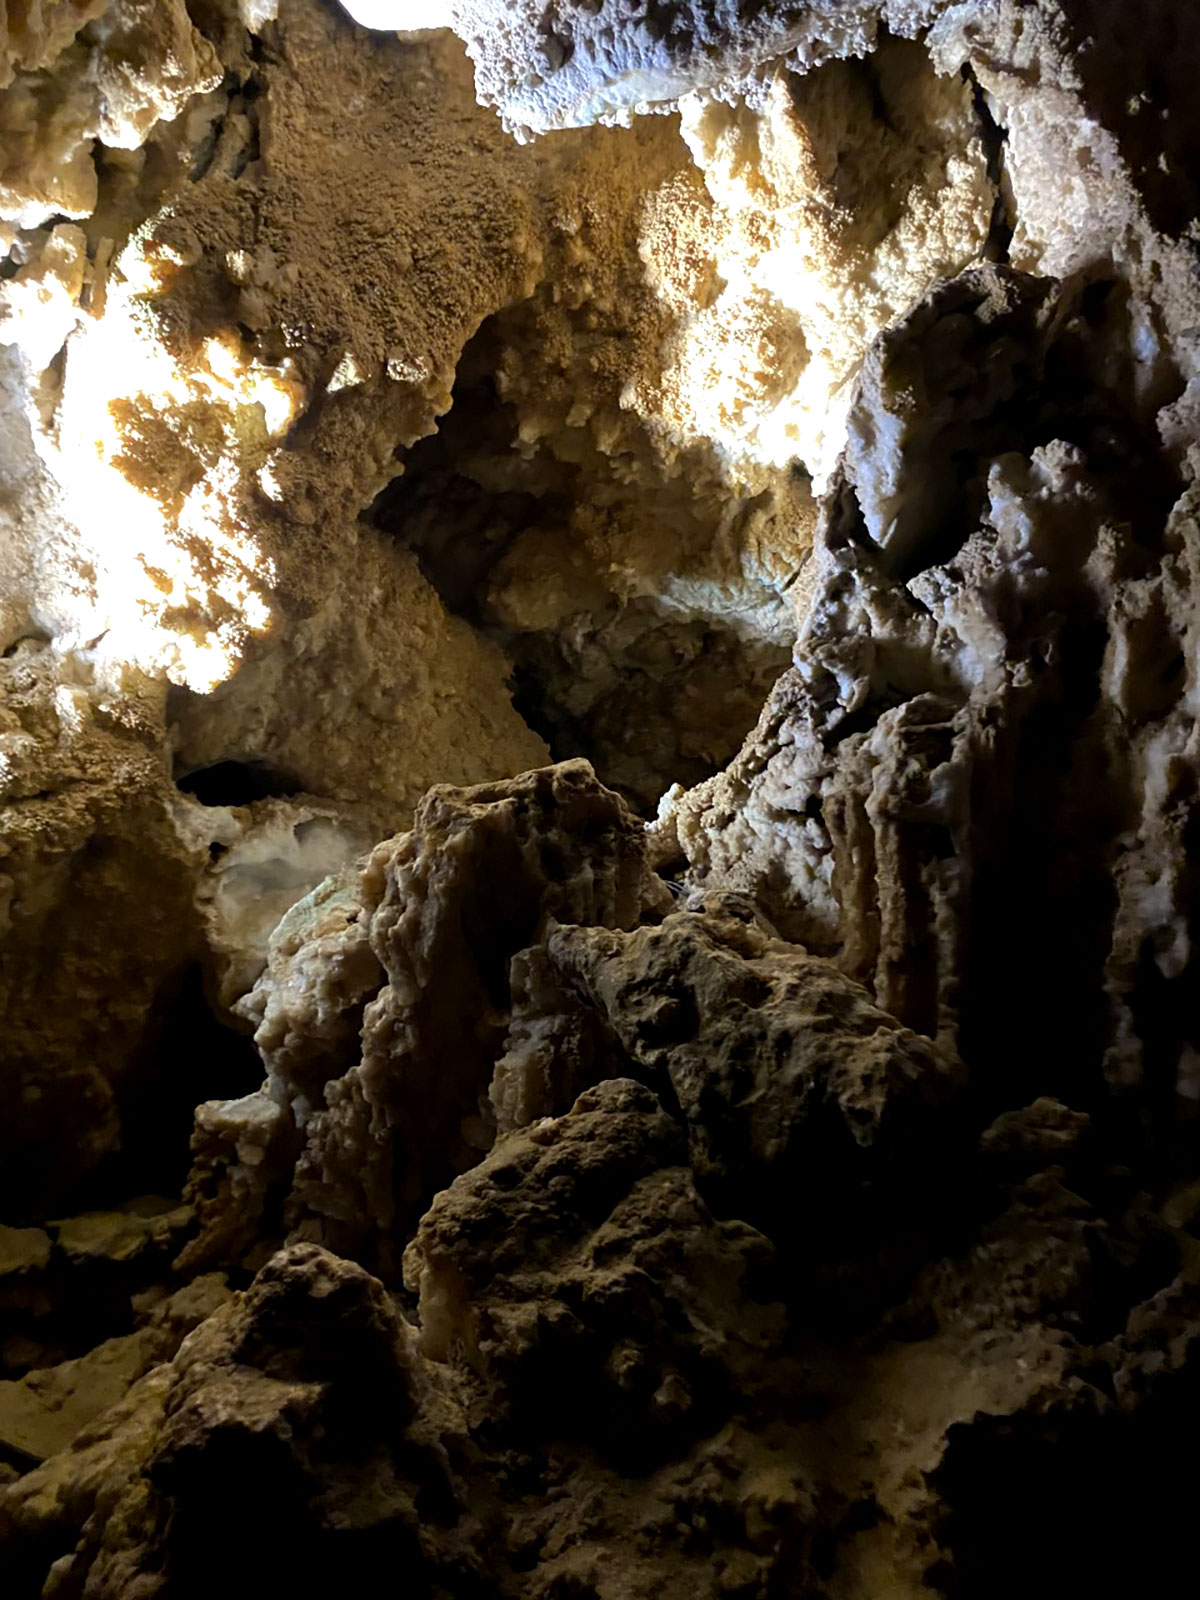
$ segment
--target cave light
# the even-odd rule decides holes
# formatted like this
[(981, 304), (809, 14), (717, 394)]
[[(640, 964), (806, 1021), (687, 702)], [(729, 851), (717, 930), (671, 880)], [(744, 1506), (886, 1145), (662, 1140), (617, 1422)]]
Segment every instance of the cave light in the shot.
[(93, 604), (79, 624), (90, 636), (104, 634), (104, 655), (166, 674), (198, 692), (209, 692), (236, 670), (247, 636), (265, 630), (271, 618), (266, 598), (275, 577), (244, 507), (242, 450), (260, 458), (286, 431), (299, 408), (301, 387), (291, 367), (266, 368), (247, 358), (229, 337), (206, 339), (186, 368), (154, 333), (149, 308), (160, 282), (135, 241), (126, 249), (110, 280), (105, 316), (82, 326), (67, 343), (58, 441), (51, 465), (62, 487), (66, 514), (90, 538), (94, 553)]

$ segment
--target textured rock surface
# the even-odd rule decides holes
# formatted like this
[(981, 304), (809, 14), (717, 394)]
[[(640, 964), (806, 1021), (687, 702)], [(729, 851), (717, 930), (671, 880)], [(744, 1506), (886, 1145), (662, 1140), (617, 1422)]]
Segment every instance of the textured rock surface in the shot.
[(288, 914), (275, 939), (267, 971), (241, 1009), (258, 1021), (256, 1039), (269, 1071), (263, 1091), (241, 1103), (201, 1107), (192, 1188), (213, 1220), (186, 1260), (246, 1238), (272, 1186), (289, 1188), (288, 1221), (386, 1268), (397, 1261), (395, 1231), (407, 1227), (442, 1179), (476, 1160), (490, 1140), (485, 1097), (508, 1010), (508, 960), (555, 920), (629, 927), (667, 894), (646, 866), (643, 830), (618, 796), (600, 785), (585, 762), (572, 762), (499, 784), (461, 791), (433, 789), (418, 808), (412, 831), (380, 845), (364, 860), (355, 893), (330, 883)]
[[(140, 1571), (172, 1594), (215, 1578), (212, 1522), (241, 1530), (242, 1572), (285, 1568), (306, 1593), (333, 1571), (365, 1574), (389, 1550), (448, 1594), (556, 1595), (566, 1583), (603, 1597), (634, 1584), (653, 1593), (718, 1595), (749, 1585), (789, 1594), (821, 1583), (830, 1594), (929, 1593), (949, 1583), (953, 1561), (968, 1579), (996, 1533), (981, 1498), (998, 1462), (1022, 1462), (1006, 1494), (1023, 1505), (1028, 1472), (1044, 1471), (1038, 1440), (1064, 1438), (1082, 1455), (1100, 1439), (1109, 1496), (1128, 1494), (1156, 1422), (1121, 1424), (1107, 1390), (1131, 1420), (1148, 1383), (1167, 1392), (1190, 1358), (1188, 1278), (1175, 1281), (1171, 1242), (1126, 1213), (1089, 1146), (1086, 1123), (1048, 1100), (997, 1125), (982, 1143), (976, 1195), (965, 1193), (953, 1225), (979, 1237), (971, 1249), (933, 1262), (881, 1328), (866, 1338), (827, 1340), (803, 1302), (788, 1313), (775, 1297), (788, 1282), (766, 1237), (740, 1221), (713, 1219), (687, 1167), (687, 1136), (644, 1085), (615, 1078), (584, 1094), (566, 1116), (502, 1137), (492, 1154), (440, 1196), (419, 1227), (405, 1266), (418, 1298), (419, 1332), (362, 1269), (303, 1243), (273, 1258), (248, 1292), (227, 1304), (69, 1449), (0, 1493), (0, 1543), (19, 1592), (35, 1592), (52, 1560), (90, 1593), (116, 1594)], [(1140, 1285), (1166, 1284), (1117, 1332)], [(1132, 1437), (1140, 1454), (1124, 1463), (1117, 1452)]]
[(689, 1135), (689, 1162), (700, 1188), (720, 1215), (744, 1217), (802, 1256), (848, 1272), (856, 1259), (886, 1255), (888, 1234), (912, 1226), (930, 1197), (924, 1175), (935, 1170), (942, 1205), (954, 1186), (955, 1124), (947, 1113), (962, 1080), (960, 1067), (871, 1005), (865, 992), (831, 965), (773, 937), (746, 902), (715, 897), (628, 934), (601, 929), (555, 928), (542, 949), (523, 953), (520, 1000), (491, 1092), (501, 1127), (558, 1111), (591, 1078), (633, 1070), (677, 1109)]
[(1172, 1592), (1190, 1565), (1200, 1338), (1196, 663), (1200, 584), (1196, 52), (1184, 7), (1096, 0), (769, 0), (765, 4), (453, 0), (53, 0), (0, 6), (0, 1593), (61, 1600), (366, 1591), (380, 1577), (433, 1600), (863, 1600)]
[[(753, 893), (781, 926), (867, 979), (881, 1004), (914, 1027), (958, 1042), (989, 1098), (1049, 1090), (1093, 1100), (1105, 1071), (1116, 1085), (1142, 1082), (1147, 1049), (1181, 1085), (1191, 1068), (1186, 1021), (1131, 1017), (1131, 898), (1148, 877), (1178, 882), (1183, 861), (1146, 810), (1168, 748), (1188, 763), (1191, 602), (1172, 603), (1191, 589), (1192, 499), (1168, 453), (1158, 453), (1131, 363), (1112, 369), (1108, 318), (1128, 315), (1120, 288), (1065, 289), (988, 267), (948, 284), (882, 340), (863, 368), (840, 480), (826, 503), (808, 616), (793, 669), (780, 680), (750, 741), (728, 771), (677, 802), (673, 820), (701, 881)], [(1020, 1067), (1014, 1059), (1053, 991), (1065, 1032), (1052, 1026)], [(1178, 945), (1161, 978), (1187, 967), (1187, 949)], [(1169, 941), (1166, 919), (1151, 937)]]
[(162, 694), (152, 686), (106, 706), (85, 671), (66, 675), (53, 649), (28, 639), (0, 660), (3, 700), (0, 704), (0, 792), (5, 800), (0, 835), (0, 1005), (5, 1019), (0, 1045), (0, 1181), (7, 1209), (19, 1215), (36, 1210), (116, 1143), (119, 1131), (118, 1098), (145, 1069), (144, 1043), (154, 1041), (153, 1002), (199, 953), (199, 927), (191, 902), (196, 861), (172, 828), (168, 810), (170, 788), (160, 755)]
[[(538, 132), (670, 108), (692, 91), (761, 92), (774, 67), (809, 68), (832, 56), (867, 54), (876, 42), (880, 23), (897, 32), (926, 26), (945, 5), (945, 0), (872, 0), (768, 0), (747, 14), (717, 0), (696, 0), (691, 5), (637, 4), (630, 0), (557, 0), (545, 7), (526, 0), (503, 6), (492, 0), (449, 0), (435, 8), (435, 22), (454, 27), (468, 43), (475, 61), (480, 99), (499, 108), (515, 128)], [(382, 0), (357, 14), (381, 29), (422, 26), (420, 5)]]

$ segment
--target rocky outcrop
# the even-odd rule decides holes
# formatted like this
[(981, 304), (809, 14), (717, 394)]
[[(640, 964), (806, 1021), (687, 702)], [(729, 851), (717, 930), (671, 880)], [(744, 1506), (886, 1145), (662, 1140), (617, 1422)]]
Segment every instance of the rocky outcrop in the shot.
[(778, 1309), (744, 1306), (745, 1287), (770, 1261), (768, 1242), (742, 1223), (715, 1223), (695, 1191), (680, 1131), (650, 1091), (628, 1079), (614, 1079), (582, 1094), (567, 1115), (502, 1139), (489, 1157), (435, 1200), (405, 1255), (405, 1281), (419, 1296), (422, 1351), (437, 1360), (463, 1362), (508, 1414), (516, 1438), (584, 1437), (603, 1444), (617, 1460), (648, 1463), (679, 1449), (679, 1437), (710, 1433), (733, 1366), (740, 1368), (743, 1386), (752, 1382), (751, 1369), (778, 1338)]
[(157, 746), (161, 736), (162, 692), (151, 685), (124, 698), (120, 717), (100, 711), (89, 675), (60, 677), (61, 659), (40, 640), (18, 642), (0, 661), (0, 795), (4, 803), (0, 839), (0, 1005), (5, 1019), (0, 1042), (0, 1186), (8, 1217), (44, 1214), (69, 1184), (115, 1148), (120, 1139), (121, 1107), (146, 1084), (148, 1054), (157, 1042), (155, 1004), (197, 959), (200, 947), (198, 919), (191, 900), (197, 860), (172, 827), (166, 805), (170, 792)]
[[(1109, 1497), (1135, 1489), (1135, 1474), (1186, 1395), (1194, 1296), (1169, 1231), (1147, 1216), (1084, 1119), (1049, 1099), (999, 1120), (982, 1139), (972, 1182), (959, 1191), (949, 1229), (970, 1245), (931, 1261), (879, 1327), (829, 1339), (820, 1303), (779, 1301), (796, 1283), (767, 1236), (739, 1220), (714, 1218), (688, 1165), (688, 1134), (643, 1083), (614, 1077), (585, 1092), (565, 1114), (501, 1136), (491, 1154), (434, 1200), (405, 1256), (416, 1327), (364, 1270), (309, 1243), (287, 1248), (66, 1450), (0, 1492), (0, 1553), (17, 1594), (38, 1593), (48, 1568), (86, 1593), (119, 1595), (138, 1573), (166, 1595), (202, 1593), (228, 1559), (210, 1537), (214, 1522), (239, 1531), (239, 1575), (284, 1570), (300, 1594), (368, 1576), (388, 1552), (443, 1594), (553, 1597), (565, 1584), (600, 1598), (634, 1589), (716, 1597), (750, 1584), (772, 1594), (824, 1590), (865, 1600), (885, 1577), (902, 1594), (933, 1594), (1001, 1569), (1017, 1558), (997, 1551), (986, 1496), (996, 1493), (1045, 1528), (1044, 1492), (1066, 1521), (1067, 1549), (1085, 1536), (1085, 1483)], [(1059, 1441), (1079, 1475), (1080, 1496), (1060, 1494), (1044, 1477)], [(1041, 1594), (1066, 1570), (1054, 1555), (1031, 1581)], [(1156, 1529), (1165, 1513), (1136, 1491)], [(812, 1209), (810, 1228), (838, 1220)]]
[(355, 892), (322, 889), (279, 929), (267, 972), (241, 1009), (258, 1020), (257, 1039), (269, 1071), (262, 1092), (236, 1104), (201, 1107), (192, 1192), (201, 1204), (206, 1230), (186, 1259), (192, 1262), (254, 1236), (270, 1189), (289, 1191), (288, 1223), (388, 1270), (398, 1262), (398, 1241), (441, 1180), (477, 1160), (490, 1141), (485, 1097), (509, 1008), (509, 960), (555, 921), (628, 927), (666, 896), (646, 865), (643, 829), (617, 796), (600, 785), (585, 762), (572, 762), (499, 784), (465, 790), (435, 789), (421, 802), (412, 831), (380, 845), (364, 860)]
[(881, 24), (896, 33), (928, 26), (947, 0), (856, 0), (848, 6), (829, 0), (767, 0), (749, 15), (733, 14), (714, 0), (683, 5), (637, 5), (628, 0), (560, 0), (546, 8), (527, 0), (502, 8), (492, 0), (442, 0), (424, 20), (401, 0), (352, 0), (347, 9), (374, 27), (451, 26), (467, 41), (476, 66), (477, 91), (483, 103), (496, 106), (509, 125), (526, 134), (608, 120), (627, 120), (634, 113), (670, 110), (693, 91), (761, 93), (774, 68), (804, 72), (832, 57), (868, 54), (877, 42)]
[[(440, 1199), (414, 1243), (408, 1269), (419, 1279), (424, 1322), (419, 1337), (366, 1272), (311, 1245), (296, 1245), (267, 1263), (252, 1287), (193, 1332), (171, 1364), (142, 1379), (110, 1416), (106, 1433), (84, 1432), (68, 1453), (25, 1477), (0, 1498), (0, 1549), (23, 1594), (52, 1560), (58, 1581), (114, 1596), (138, 1575), (160, 1594), (197, 1594), (219, 1578), (228, 1558), (211, 1538), (212, 1522), (239, 1531), (239, 1580), (282, 1570), (302, 1595), (395, 1561), (445, 1595), (554, 1594), (565, 1584), (596, 1591), (605, 1544), (618, 1527), (628, 1539), (624, 1578), (671, 1595), (726, 1592), (731, 1580), (793, 1585), (812, 1575), (812, 1488), (781, 1449), (770, 1376), (783, 1377), (780, 1311), (756, 1290), (771, 1262), (768, 1242), (742, 1223), (715, 1223), (690, 1183), (682, 1134), (639, 1084), (602, 1084), (561, 1121), (515, 1136)], [(728, 1484), (734, 1500), (709, 1526)]]
[[(784, 931), (828, 953), (869, 983), (881, 1005), (917, 1029), (958, 1043), (992, 1105), (1047, 1089), (1090, 1106), (1109, 1080), (1138, 1084), (1147, 1053), (1179, 1084), (1190, 1062), (1187, 1020), (1131, 1022), (1130, 894), (1150, 877), (1182, 882), (1161, 821), (1137, 816), (1155, 787), (1148, 750), (1172, 748), (1186, 766), (1189, 691), (1191, 507), (1175, 462), (1158, 450), (1130, 368), (1104, 366), (1127, 305), (1117, 286), (1066, 287), (983, 267), (944, 287), (878, 344), (860, 376), (841, 476), (824, 509), (809, 611), (793, 670), (781, 679), (750, 741), (726, 773), (675, 802), (674, 823), (699, 881), (752, 894)], [(1188, 958), (1179, 946), (1161, 971), (1181, 971)], [(1066, 1032), (1044, 1022), (1057, 1009)]]
[(936, 1206), (952, 1192), (958, 1131), (951, 1106), (963, 1080), (959, 1065), (871, 1005), (863, 989), (830, 964), (774, 937), (745, 900), (696, 896), (694, 905), (628, 934), (601, 928), (555, 927), (543, 947), (517, 957), (518, 997), (505, 1054), (498, 1063), (491, 1090), (501, 1128), (560, 1111), (575, 1092), (598, 1077), (631, 1073), (655, 1089), (676, 1112), (688, 1134), (689, 1160), (698, 1187), (719, 1216), (742, 1218), (767, 1232), (794, 1260), (848, 1277), (864, 1258), (878, 1265), (888, 1254), (890, 1237), (921, 1227), (918, 1219), (933, 1197), (925, 1176), (936, 1171)]
[[(56, 1577), (99, 1595), (118, 1595), (133, 1582), (156, 1593), (197, 1595), (221, 1580), (228, 1558), (211, 1536), (212, 1521), (239, 1532), (239, 1578), (248, 1584), (282, 1571), (295, 1591), (310, 1595), (332, 1580), (350, 1550), (433, 1576), (445, 1568), (443, 1592), (482, 1593), (481, 1578), (471, 1547), (469, 1519), (438, 1424), (445, 1420), (423, 1393), (425, 1382), (411, 1333), (372, 1278), (310, 1246), (269, 1263), (249, 1294), (232, 1302), (191, 1336), (170, 1367), (159, 1367), (134, 1388), (113, 1422), (112, 1441), (106, 1456), (86, 1433), (51, 1474), (33, 1474), (11, 1493), (1, 1516), (18, 1578), (32, 1571), (36, 1551), (58, 1554)], [(72, 1514), (84, 1517), (83, 1538), (63, 1537)], [(275, 1530), (268, 1538), (260, 1512), (269, 1505)]]
[[(391, 332), (357, 313), (353, 241), (326, 206), (351, 166), (378, 204), (383, 173), (358, 148), (350, 166), (304, 129), (311, 107), (340, 96), (306, 91), (314, 73), (345, 73), (363, 94), (384, 89), (390, 70), (356, 46), (321, 7), (295, 6), (288, 56), (254, 57), (233, 7), (206, 7), (201, 36), (182, 6), (32, 7), (10, 37), (20, 69), (4, 100), (43, 108), (4, 153), (31, 186), (44, 159), (63, 183), (75, 169), (54, 140), (75, 138), (87, 193), (45, 201), (81, 225), (43, 230), (25, 191), (0, 206), (14, 226), (12, 273), (0, 287), (0, 340), (13, 345), (4, 386), (4, 462), (0, 465), (1, 855), (4, 1012), (3, 1118), (9, 1214), (63, 1202), (68, 1186), (125, 1143), (166, 1029), (200, 966), (224, 1010), (258, 976), (271, 926), (249, 927), (240, 890), (255, 854), (271, 859), (256, 887), (290, 884), (293, 899), (397, 825), (434, 780), (477, 781), (544, 761), (547, 748), (512, 710), (501, 652), (448, 615), (410, 557), (354, 520), (385, 478), (393, 449), (431, 426), (446, 377), (479, 316), (478, 292), (500, 304), (521, 290), (526, 269), (520, 241), (505, 259), (490, 245), (461, 263), (461, 316), (427, 329), (446, 349), (427, 351), (422, 291), (397, 302), (411, 255), (393, 262)], [(320, 437), (311, 446), (326, 462), (341, 459), (354, 484), (321, 467), (319, 505), (294, 484), (283, 517), (265, 456), (311, 399), (319, 408), (355, 328), (368, 328), (392, 410), (335, 383), (326, 424), (358, 404), (377, 440), (365, 453)], [(431, 72), (423, 111), (410, 96), (404, 119), (431, 128), (469, 84), (450, 54), (420, 55)], [(308, 793), (329, 825), (319, 849), (303, 847), (315, 809), (298, 805), (273, 851), (249, 803)], [(307, 377), (280, 351), (251, 349), (255, 336), (296, 331), (315, 359)], [(261, 113), (272, 122), (271, 170), (250, 161)], [(149, 127), (143, 89), (153, 77), (160, 106), (188, 113)], [(495, 204), (518, 224), (527, 194), (517, 181)], [(327, 262), (327, 293), (298, 272), (298, 259)], [(383, 373), (384, 348), (414, 362), (395, 380)], [(436, 322), (449, 307), (447, 274), (439, 268)], [(500, 147), (489, 118), (477, 111), (479, 138)], [(316, 147), (331, 154), (323, 176), (306, 164)], [(181, 233), (151, 238), (168, 209)], [(173, 779), (211, 803), (180, 800)], [(188, 75), (203, 56), (203, 84)]]
[[(330, 883), (284, 919), (267, 972), (241, 1009), (260, 1019), (256, 1038), (270, 1072), (262, 1092), (243, 1101), (205, 1105), (198, 1114), (191, 1192), (204, 1226), (181, 1262), (222, 1261), (253, 1243), (271, 1193), (286, 1195), (285, 1224), (394, 1272), (395, 1245), (445, 1173), (473, 1165), (493, 1135), (565, 1111), (580, 1092), (609, 1077), (636, 1076), (675, 1109), (689, 1135), (691, 1167), (717, 1213), (772, 1227), (779, 1241), (827, 1269), (879, 1258), (881, 1235), (917, 1228), (930, 1200), (925, 1175), (937, 1170), (942, 1197), (952, 1175), (959, 1065), (873, 1007), (863, 989), (832, 966), (774, 937), (747, 903), (721, 899), (662, 916), (671, 899), (646, 870), (641, 830), (616, 796), (602, 789), (581, 762), (487, 789), (431, 792), (410, 834), (377, 849), (363, 866), (357, 893)], [(799, 1220), (816, 1205), (828, 1206), (832, 1218), (818, 1240)]]

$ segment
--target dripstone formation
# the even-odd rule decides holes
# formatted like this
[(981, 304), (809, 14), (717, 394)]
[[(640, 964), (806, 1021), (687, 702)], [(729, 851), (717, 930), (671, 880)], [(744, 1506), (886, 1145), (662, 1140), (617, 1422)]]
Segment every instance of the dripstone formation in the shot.
[(0, 1593), (15, 1600), (169, 1600), (399, 1588), (430, 1600), (959, 1600), (1187, 1592), (1200, 1418), (1200, 212), (1195, 30), (1173, 0), (774, 0), (755, 6), (592, 0), (48, 0), (0, 7)]

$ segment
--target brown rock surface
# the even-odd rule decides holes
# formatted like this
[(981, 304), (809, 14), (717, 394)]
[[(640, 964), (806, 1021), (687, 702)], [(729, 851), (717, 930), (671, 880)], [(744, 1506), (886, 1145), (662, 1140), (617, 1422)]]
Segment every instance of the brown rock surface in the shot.
[[(688, 908), (627, 934), (602, 928), (555, 927), (543, 947), (520, 958), (536, 976), (520, 996), (507, 1048), (490, 1090), (504, 1126), (563, 1110), (571, 1094), (598, 1077), (633, 1072), (674, 1107), (689, 1136), (689, 1162), (701, 1191), (720, 1216), (743, 1217), (798, 1254), (846, 1271), (858, 1256), (884, 1256), (893, 1226), (910, 1226), (929, 1200), (924, 1174), (937, 1171), (938, 1205), (954, 1187), (954, 1149), (961, 1136), (951, 1107), (964, 1078), (959, 1064), (870, 1004), (866, 992), (832, 965), (782, 941), (736, 896), (694, 896)], [(565, 1075), (571, 1041), (583, 1038), (593, 1047), (570, 1078)]]

